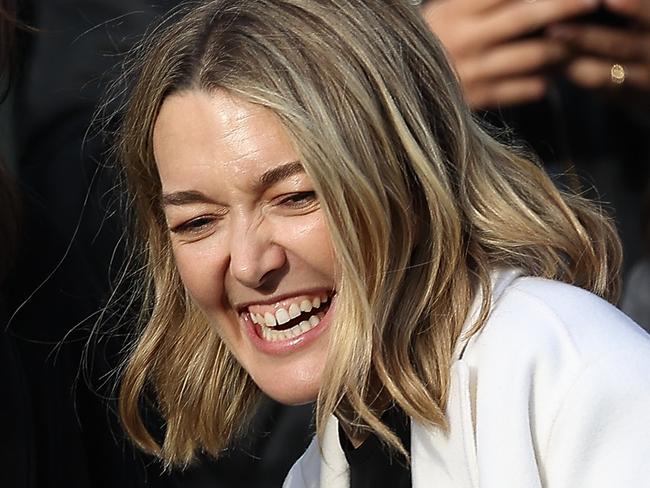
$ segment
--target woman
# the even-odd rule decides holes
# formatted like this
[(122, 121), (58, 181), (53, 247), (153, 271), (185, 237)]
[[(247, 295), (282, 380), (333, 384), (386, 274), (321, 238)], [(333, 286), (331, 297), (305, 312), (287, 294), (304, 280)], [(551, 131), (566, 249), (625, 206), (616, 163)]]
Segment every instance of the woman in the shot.
[[(496, 142), (473, 122), (445, 55), (412, 6), (381, 0), (217, 0), (196, 5), (152, 38), (135, 66), (137, 81), (125, 113), (119, 148), (131, 194), (142, 255), (143, 327), (123, 375), (120, 410), (125, 427), (138, 444), (170, 464), (187, 465), (199, 449), (217, 456), (246, 425), (261, 391), (288, 405), (316, 400), (317, 438), (287, 477), (286, 486), (360, 486), (378, 472), (387, 486), (550, 486), (640, 486), (648, 476), (650, 383), (650, 340), (638, 327), (597, 296), (615, 299), (620, 248), (611, 224), (594, 205), (575, 195), (561, 194), (535, 163)], [(149, 434), (138, 411), (145, 393), (152, 393), (167, 427), (161, 445)], [(391, 446), (386, 462), (381, 444), (365, 467), (354, 460), (355, 453), (374, 442)]]

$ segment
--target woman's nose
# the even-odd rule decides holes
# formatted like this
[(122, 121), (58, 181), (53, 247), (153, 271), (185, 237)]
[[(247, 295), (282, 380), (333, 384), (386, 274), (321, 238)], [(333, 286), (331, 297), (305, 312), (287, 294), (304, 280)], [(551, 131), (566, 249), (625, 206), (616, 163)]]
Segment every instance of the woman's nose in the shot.
[(273, 240), (273, 234), (263, 224), (255, 227), (250, 226), (242, 229), (238, 232), (233, 232), (230, 245), (230, 271), (234, 278), (247, 287), (257, 289), (271, 281), (275, 274), (283, 268), (286, 262), (286, 253), (284, 248)]

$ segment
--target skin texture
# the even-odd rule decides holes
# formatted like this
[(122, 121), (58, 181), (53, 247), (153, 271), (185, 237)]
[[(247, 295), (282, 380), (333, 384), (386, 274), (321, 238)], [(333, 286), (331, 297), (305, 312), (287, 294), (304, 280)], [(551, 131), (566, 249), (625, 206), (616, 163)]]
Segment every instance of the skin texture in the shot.
[[(426, 3), (422, 10), (423, 16), (433, 31), (443, 42), (456, 68), (469, 104), (473, 109), (486, 109), (519, 104), (536, 100), (544, 96), (548, 87), (550, 74), (560, 74), (585, 89), (603, 91), (617, 98), (646, 98), (650, 85), (650, 0), (434, 0)], [(602, 5), (613, 12), (628, 17), (635, 27), (616, 28), (572, 23), (573, 19), (594, 11)], [(611, 83), (610, 70), (613, 63), (623, 63), (627, 72), (626, 81), (622, 86)]]
[[(316, 339), (271, 353), (261, 350), (252, 339), (240, 314), (243, 305), (272, 304), (282, 298), (287, 299), (304, 294), (329, 291), (335, 288), (335, 261), (328, 230), (310, 179), (302, 169), (269, 184), (261, 184), (261, 176), (271, 170), (299, 159), (285, 130), (272, 112), (222, 91), (211, 93), (193, 90), (170, 95), (163, 104), (154, 129), (154, 152), (163, 189), (164, 209), (169, 227), (175, 261), (182, 280), (190, 296), (205, 314), (237, 359), (266, 394), (284, 404), (299, 404), (314, 400), (317, 395), (327, 352), (328, 330), (325, 324)], [(200, 193), (200, 197), (182, 198), (188, 191)]]

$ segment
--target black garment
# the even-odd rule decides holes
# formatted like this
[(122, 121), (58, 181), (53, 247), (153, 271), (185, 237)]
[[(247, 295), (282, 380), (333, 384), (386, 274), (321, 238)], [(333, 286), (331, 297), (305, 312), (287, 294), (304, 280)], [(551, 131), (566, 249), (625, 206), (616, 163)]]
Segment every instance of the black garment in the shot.
[[(350, 469), (350, 488), (411, 488), (411, 470), (401, 455), (380, 442), (380, 441), (373, 433), (364, 441), (362, 445), (355, 449), (342, 429), (339, 427), (339, 439)], [(381, 419), (398, 437), (406, 450), (410, 453), (410, 419), (399, 409), (395, 407), (386, 411)]]

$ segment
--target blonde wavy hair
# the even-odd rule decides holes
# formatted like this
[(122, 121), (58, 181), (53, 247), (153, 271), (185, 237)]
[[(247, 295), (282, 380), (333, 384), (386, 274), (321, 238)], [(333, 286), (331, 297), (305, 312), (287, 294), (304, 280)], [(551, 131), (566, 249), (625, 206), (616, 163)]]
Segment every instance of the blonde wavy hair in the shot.
[[(259, 391), (188, 297), (176, 270), (160, 201), (161, 187), (152, 150), (152, 132), (161, 104), (170, 94), (184, 90), (226, 90), (276, 113), (294, 141), (319, 196), (341, 270), (335, 321), (331, 331), (331, 348), (317, 402), (316, 423), (319, 432), (333, 412), (349, 430), (370, 430), (404, 453), (397, 437), (380, 421), (377, 398), (394, 403), (419, 422), (444, 425), (452, 354), (473, 299), (481, 292), (483, 308), (473, 331), (478, 330), (487, 317), (490, 297), (490, 271), (499, 266), (520, 267), (525, 273), (575, 284), (611, 300), (617, 296), (620, 245), (611, 221), (593, 204), (579, 196), (560, 192), (541, 169), (524, 155), (497, 142), (474, 121), (441, 46), (408, 2), (391, 0), (216, 0), (192, 4), (155, 32), (137, 56), (129, 75), (137, 79), (125, 109), (118, 147), (131, 197), (142, 260), (142, 324), (122, 377), (120, 402), (123, 425), (138, 445), (172, 465), (186, 465), (199, 450), (218, 456), (245, 424), (259, 397)], [(159, 445), (142, 421), (142, 399), (151, 391), (165, 422), (164, 441)]]

